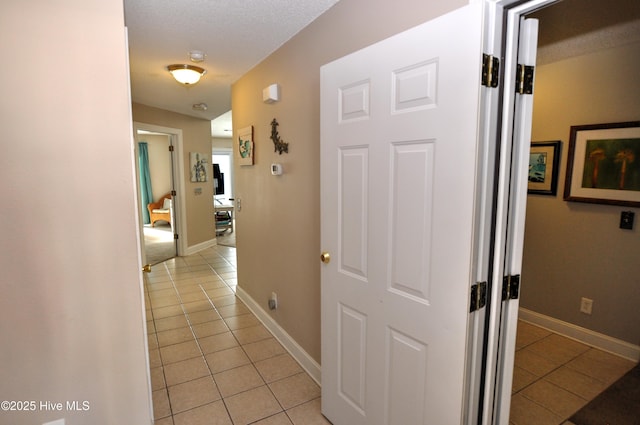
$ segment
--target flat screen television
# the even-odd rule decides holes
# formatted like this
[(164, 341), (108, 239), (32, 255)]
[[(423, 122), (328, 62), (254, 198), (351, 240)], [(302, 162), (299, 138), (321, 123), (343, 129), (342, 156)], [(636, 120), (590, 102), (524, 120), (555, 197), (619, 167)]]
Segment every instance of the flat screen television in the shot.
[(215, 195), (223, 195), (224, 193), (224, 173), (221, 173), (220, 170), (219, 164), (213, 164), (214, 186), (214, 191)]

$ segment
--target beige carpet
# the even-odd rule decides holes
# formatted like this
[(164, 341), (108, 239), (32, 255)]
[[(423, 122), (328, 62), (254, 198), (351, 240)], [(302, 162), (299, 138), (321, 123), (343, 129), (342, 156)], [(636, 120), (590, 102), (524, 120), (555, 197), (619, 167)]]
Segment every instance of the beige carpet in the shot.
[(176, 246), (171, 226), (168, 224), (157, 222), (155, 226), (147, 225), (144, 226), (144, 239), (146, 258), (146, 263), (153, 265), (174, 257), (176, 254)]
[[(170, 225), (165, 223), (157, 222), (154, 228), (149, 225), (144, 225), (144, 241), (147, 264), (154, 265), (176, 256), (176, 245)], [(235, 233), (229, 229), (216, 236), (218, 245), (236, 247)]]

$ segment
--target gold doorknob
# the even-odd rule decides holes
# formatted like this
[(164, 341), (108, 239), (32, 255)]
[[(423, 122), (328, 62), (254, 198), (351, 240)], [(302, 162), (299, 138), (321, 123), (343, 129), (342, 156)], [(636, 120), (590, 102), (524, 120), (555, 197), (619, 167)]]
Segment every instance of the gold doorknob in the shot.
[(151, 265), (149, 264), (147, 264), (143, 266), (142, 271), (146, 273), (152, 272), (151, 271)]
[(326, 264), (328, 264), (329, 263), (331, 258), (330, 259), (330, 254), (327, 252), (323, 252), (320, 257), (321, 261)]

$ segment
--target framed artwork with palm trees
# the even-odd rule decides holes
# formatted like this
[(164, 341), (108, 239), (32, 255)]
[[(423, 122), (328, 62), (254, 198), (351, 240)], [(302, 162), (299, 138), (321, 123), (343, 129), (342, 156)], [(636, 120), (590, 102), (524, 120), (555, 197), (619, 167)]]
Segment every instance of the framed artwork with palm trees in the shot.
[(564, 200), (569, 201), (640, 207), (640, 121), (628, 122), (571, 126), (564, 194)]

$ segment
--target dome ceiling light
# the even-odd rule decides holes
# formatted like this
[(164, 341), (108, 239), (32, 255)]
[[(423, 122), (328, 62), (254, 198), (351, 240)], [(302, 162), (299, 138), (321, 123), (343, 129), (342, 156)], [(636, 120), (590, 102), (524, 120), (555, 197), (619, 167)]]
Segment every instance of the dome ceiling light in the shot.
[(184, 85), (192, 85), (197, 83), (200, 79), (206, 72), (206, 70), (200, 67), (194, 65), (184, 64), (175, 64), (167, 66), (167, 70), (171, 73), (175, 80)]

